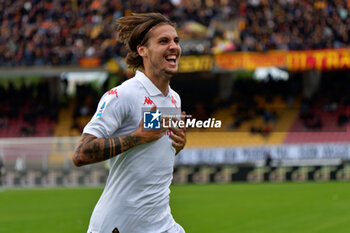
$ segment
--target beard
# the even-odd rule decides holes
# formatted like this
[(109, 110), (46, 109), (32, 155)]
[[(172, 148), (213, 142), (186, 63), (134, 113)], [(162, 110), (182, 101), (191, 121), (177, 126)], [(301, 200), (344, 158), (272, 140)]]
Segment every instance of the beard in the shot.
[(157, 76), (165, 78), (170, 80), (172, 76), (174, 76), (178, 71), (178, 67), (175, 68), (177, 69), (170, 69), (166, 67), (167, 65), (166, 63), (165, 67), (160, 68), (162, 64), (161, 65), (162, 61), (160, 62), (155, 62), (151, 57), (150, 62), (151, 60), (151, 66), (154, 72)]

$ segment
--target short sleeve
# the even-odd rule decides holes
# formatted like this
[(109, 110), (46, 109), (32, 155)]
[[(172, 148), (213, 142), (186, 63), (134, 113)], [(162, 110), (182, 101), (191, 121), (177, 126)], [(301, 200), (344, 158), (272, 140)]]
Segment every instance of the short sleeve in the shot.
[(120, 91), (118, 87), (112, 89), (103, 95), (99, 103), (96, 111), (90, 122), (84, 127), (83, 133), (91, 134), (97, 137), (104, 138), (110, 137), (113, 134), (120, 128), (127, 117), (130, 111), (130, 101), (126, 95), (120, 95)]

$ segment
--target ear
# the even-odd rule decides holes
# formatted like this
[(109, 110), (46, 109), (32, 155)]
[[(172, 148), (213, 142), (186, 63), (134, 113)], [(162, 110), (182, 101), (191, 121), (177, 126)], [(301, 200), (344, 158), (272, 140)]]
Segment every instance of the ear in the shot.
[(141, 45), (138, 45), (137, 48), (138, 54), (142, 57), (146, 56), (146, 47)]

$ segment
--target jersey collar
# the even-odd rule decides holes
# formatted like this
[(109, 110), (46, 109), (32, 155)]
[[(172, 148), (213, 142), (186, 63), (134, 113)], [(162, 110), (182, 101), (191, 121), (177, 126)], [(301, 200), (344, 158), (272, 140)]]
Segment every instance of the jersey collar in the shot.
[[(141, 82), (147, 91), (150, 96), (163, 95), (162, 93), (152, 82), (144, 73), (140, 71), (136, 71), (135, 78)], [(170, 87), (168, 88), (170, 89)], [(170, 94), (170, 90), (169, 91)]]

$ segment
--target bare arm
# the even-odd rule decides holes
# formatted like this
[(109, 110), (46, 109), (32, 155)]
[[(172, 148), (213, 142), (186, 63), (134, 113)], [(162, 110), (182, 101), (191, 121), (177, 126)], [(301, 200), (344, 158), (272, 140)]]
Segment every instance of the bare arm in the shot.
[(83, 134), (79, 142), (78, 143), (73, 156), (73, 161), (76, 166), (81, 166), (89, 164), (95, 163), (106, 160), (115, 156), (129, 149), (138, 145), (146, 142), (150, 142), (158, 139), (164, 134), (165, 130), (164, 128), (158, 129), (146, 129), (146, 130), (142, 128), (142, 123), (140, 123), (139, 128), (134, 132), (128, 135), (122, 136), (115, 138), (98, 138), (92, 135), (88, 134)]
[(130, 148), (139, 144), (139, 139), (135, 136), (130, 135), (114, 138), (98, 138), (92, 135), (88, 134), (84, 134), (81, 138), (77, 146), (73, 157), (73, 161), (76, 166), (80, 166), (84, 165), (98, 162), (106, 160), (113, 157)]

